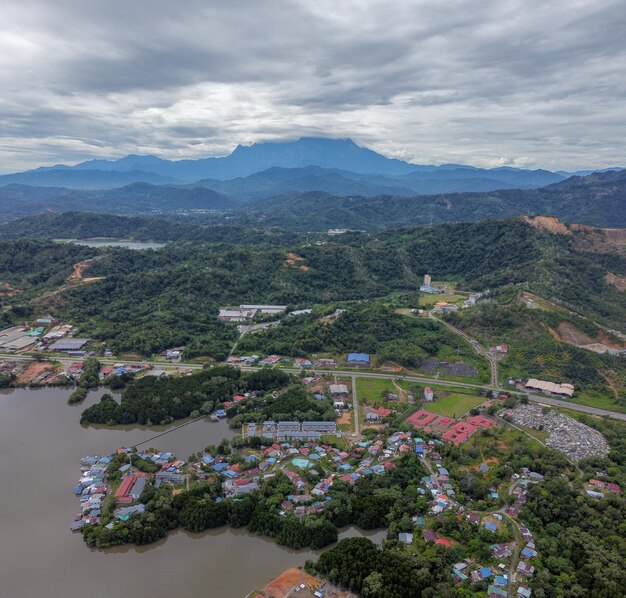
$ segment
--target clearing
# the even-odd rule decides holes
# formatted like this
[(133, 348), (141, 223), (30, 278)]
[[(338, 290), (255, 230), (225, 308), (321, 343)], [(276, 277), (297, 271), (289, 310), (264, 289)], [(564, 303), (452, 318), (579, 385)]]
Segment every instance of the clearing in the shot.
[(267, 596), (272, 596), (276, 598), (283, 598), (290, 595), (294, 588), (303, 583), (307, 589), (314, 591), (323, 585), (322, 581), (306, 573), (302, 570), (294, 567), (287, 570), (267, 584), (262, 591), (262, 595)]
[(55, 370), (55, 366), (50, 362), (33, 361), (29, 363), (25, 370), (15, 379), (15, 384), (20, 385), (26, 385), (30, 383), (41, 374), (45, 372), (50, 372)]
[(362, 378), (358, 377), (356, 383), (357, 396), (360, 403), (366, 403), (370, 404), (376, 402), (388, 403), (383, 396), (383, 393), (399, 394), (399, 399), (406, 399), (407, 383), (403, 382), (398, 383), (394, 380), (386, 379)]
[(20, 290), (8, 283), (4, 281), (0, 281), (0, 296), (10, 297), (14, 296), (20, 292)]
[(310, 270), (310, 267), (303, 263), (305, 261), (303, 257), (297, 255), (291, 252), (289, 252), (286, 259), (284, 263), (285, 266), (297, 269), (306, 272)]

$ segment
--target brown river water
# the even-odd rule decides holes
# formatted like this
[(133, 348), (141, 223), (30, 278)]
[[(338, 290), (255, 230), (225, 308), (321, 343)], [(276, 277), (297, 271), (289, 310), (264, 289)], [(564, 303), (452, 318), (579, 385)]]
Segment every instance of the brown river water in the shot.
[[(144, 598), (175, 597), (241, 598), (253, 589), (261, 587), (286, 568), (300, 565), (316, 556), (313, 552), (286, 549), (265, 538), (226, 528), (195, 534), (179, 531), (152, 545), (141, 547), (127, 546), (106, 551), (91, 550), (85, 546), (80, 535), (71, 533), (68, 527), (79, 510), (79, 500), (72, 493), (80, 474), (80, 458), (87, 455), (113, 453), (118, 447), (137, 444), (169, 428), (118, 427), (111, 429), (82, 428), (79, 423), (81, 410), (94, 403), (103, 392), (91, 393), (83, 405), (69, 406), (65, 403), (70, 391), (58, 389), (0, 391), (0, 598)], [(201, 420), (167, 434), (146, 445), (174, 453), (181, 458), (232, 435), (226, 423)], [(384, 532), (362, 534), (378, 542), (384, 536)], [(357, 529), (346, 529), (340, 537), (361, 534)]]

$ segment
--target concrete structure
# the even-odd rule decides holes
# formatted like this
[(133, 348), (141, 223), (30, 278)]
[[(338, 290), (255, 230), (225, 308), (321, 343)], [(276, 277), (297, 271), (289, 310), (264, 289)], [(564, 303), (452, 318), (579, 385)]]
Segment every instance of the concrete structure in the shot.
[(243, 310), (254, 310), (259, 312), (263, 314), (276, 314), (283, 313), (287, 310), (287, 306), (275, 305), (242, 305), (239, 307)]
[(224, 322), (244, 322), (254, 317), (256, 310), (252, 309), (246, 309), (242, 308), (238, 309), (235, 308), (231, 309), (227, 308), (219, 309), (218, 319)]

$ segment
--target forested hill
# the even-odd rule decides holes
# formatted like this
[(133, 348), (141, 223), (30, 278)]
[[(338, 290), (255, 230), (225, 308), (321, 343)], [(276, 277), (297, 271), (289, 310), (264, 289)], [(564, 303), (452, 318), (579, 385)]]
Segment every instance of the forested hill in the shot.
[(457, 221), (476, 221), (491, 218), (501, 218), (524, 214), (529, 215), (543, 214), (556, 216), (562, 220), (596, 226), (626, 227), (626, 170), (617, 172), (595, 173), (586, 177), (573, 177), (562, 182), (538, 189), (513, 189), (479, 193), (450, 193), (437, 195), (405, 197), (395, 196), (360, 197), (356, 196), (340, 197), (321, 192), (291, 193), (258, 201), (246, 210), (254, 216), (264, 225), (303, 231), (321, 231), (333, 228), (346, 228), (372, 231), (413, 225)]
[[(175, 243), (159, 251), (133, 251), (121, 249), (94, 249), (65, 244), (25, 240), (0, 242), (0, 282), (18, 290), (2, 297), (4, 321), (21, 321), (44, 310), (77, 324), (90, 337), (109, 341), (118, 349), (131, 349), (146, 353), (194, 341), (205, 354), (221, 355), (234, 331), (216, 320), (218, 305), (249, 303), (274, 303), (305, 307), (388, 296), (392, 293), (415, 293), (424, 273), (455, 281), (466, 289), (517, 293), (528, 289), (621, 329), (626, 308), (624, 293), (619, 291), (614, 281), (626, 278), (626, 260), (617, 254), (582, 251), (573, 235), (553, 234), (521, 220), (510, 220), (446, 225), (390, 231), (376, 235), (354, 234), (341, 238), (339, 242), (287, 242), (283, 246), (189, 243)], [(57, 291), (73, 271), (73, 264), (95, 256), (87, 273), (102, 280)], [(609, 271), (616, 279), (607, 278)]]
[(61, 239), (74, 240), (100, 238), (164, 242), (175, 241), (180, 242), (227, 243), (232, 245), (247, 244), (276, 244), (285, 245), (298, 242), (302, 235), (294, 232), (247, 227), (234, 224), (207, 225), (197, 224), (181, 218), (159, 218), (144, 216), (126, 216), (85, 212), (65, 212), (40, 214), (15, 220), (0, 225), (0, 239)]
[[(345, 191), (346, 195), (332, 194), (320, 191), (290, 192), (251, 201), (250, 193), (268, 194), (274, 187), (265, 180), (269, 173), (262, 173), (250, 183), (235, 181), (228, 185), (223, 181), (215, 182), (220, 192), (200, 186), (191, 187), (137, 183), (120, 188), (94, 191), (9, 185), (0, 188), (0, 222), (50, 212), (85, 211), (123, 215), (184, 216), (190, 219), (307, 232), (343, 228), (371, 231), (433, 223), (473, 221), (522, 215), (554, 215), (565, 221), (600, 226), (626, 227), (626, 171), (593, 173), (585, 177), (572, 177), (559, 183), (536, 189), (513, 189), (494, 191), (415, 196), (408, 189), (405, 195), (356, 195), (347, 192), (346, 186), (334, 187)], [(328, 189), (314, 178), (308, 176), (304, 187)]]

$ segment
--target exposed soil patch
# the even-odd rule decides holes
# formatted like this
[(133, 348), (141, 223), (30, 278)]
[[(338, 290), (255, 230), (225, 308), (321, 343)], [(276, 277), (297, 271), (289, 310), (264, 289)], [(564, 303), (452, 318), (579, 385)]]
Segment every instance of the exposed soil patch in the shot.
[(626, 279), (625, 277), (613, 274), (608, 271), (604, 278), (605, 282), (615, 287), (621, 291), (626, 291)]
[(293, 253), (289, 252), (287, 255), (287, 258), (284, 263), (285, 266), (293, 268), (298, 269), (305, 272), (310, 270), (310, 267), (304, 264), (304, 258)]
[(572, 234), (565, 224), (561, 223), (556, 217), (540, 216), (532, 217), (524, 216), (523, 220), (535, 228), (547, 231), (554, 234), (561, 234), (570, 235)]
[(4, 281), (0, 281), (0, 296), (9, 297), (14, 296), (20, 292), (20, 290), (8, 283)]
[(290, 594), (296, 586), (303, 584), (310, 590), (315, 590), (322, 585), (321, 580), (309, 575), (300, 569), (292, 568), (284, 572), (265, 586), (262, 591), (267, 596), (272, 596), (276, 598), (282, 598)]
[(74, 269), (71, 275), (68, 277), (67, 282), (71, 283), (76, 282), (84, 278), (84, 273), (91, 264), (93, 260), (85, 260), (74, 265)]
[(15, 385), (27, 385), (44, 372), (51, 372), (55, 370), (55, 368), (53, 364), (49, 362), (42, 362), (32, 361), (27, 367), (15, 380)]
[(340, 416), (335, 422), (339, 425), (343, 424), (346, 425), (350, 425), (351, 423), (351, 413), (349, 412), (343, 412)]

